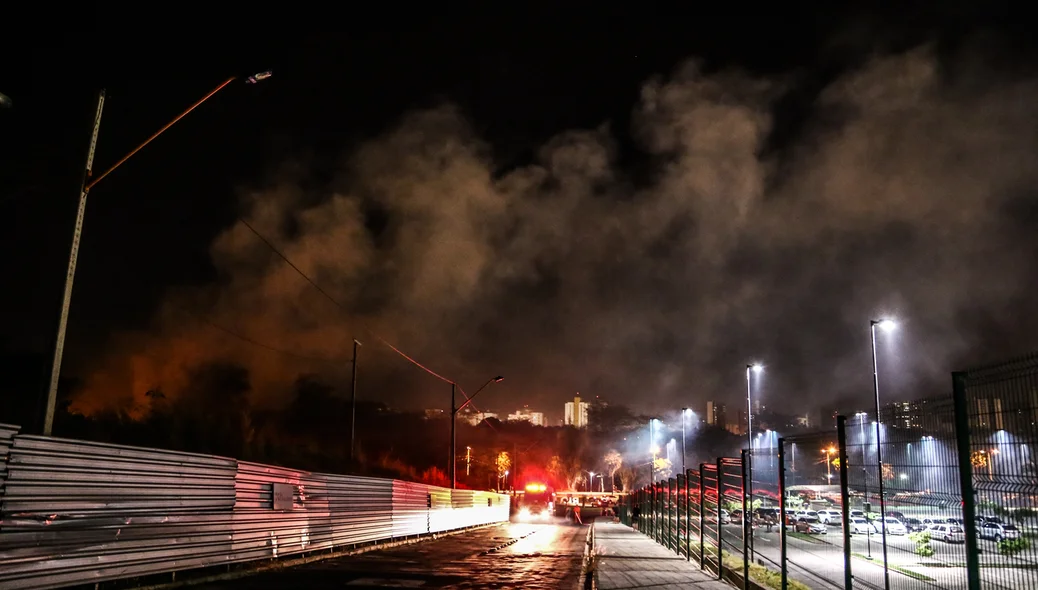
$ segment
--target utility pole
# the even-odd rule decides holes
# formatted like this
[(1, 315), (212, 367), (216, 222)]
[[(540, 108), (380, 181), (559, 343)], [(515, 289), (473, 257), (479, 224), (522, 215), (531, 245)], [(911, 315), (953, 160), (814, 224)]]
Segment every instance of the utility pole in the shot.
[(355, 428), (356, 420), (357, 370), (358, 372), (358, 348), (362, 344), (357, 340), (353, 339), (352, 373), (351, 384), (351, 423), (350, 432), (351, 436), (350, 441), (350, 461), (352, 465), (355, 458), (355, 450), (356, 432)]
[(106, 92), (102, 89), (99, 93), (93, 128), (82, 181), (64, 288), (63, 298), (55, 344), (43, 426), (43, 436), (51, 436), (57, 401), (57, 392), (74, 280), (89, 188), (88, 182), (92, 175), (92, 168)]
[[(198, 107), (238, 78), (231, 76), (166, 124), (110, 167), (95, 178), (92, 174), (92, 167), (105, 95), (103, 89), (100, 93), (81, 191), (71, 247), (52, 365), (43, 428), (43, 435), (52, 435), (53, 423), (56, 406), (57, 388), (59, 379), (71, 299), (72, 290), (81, 238), (87, 197), (92, 188), (162, 134)], [(247, 83), (255, 83), (271, 77), (269, 71), (250, 76)]]
[(453, 381), (451, 384), (451, 407), (450, 418), (451, 422), (450, 429), (451, 434), (450, 451), (448, 467), (451, 484), (451, 489), (456, 489), (455, 455), (456, 443), (456, 422), (457, 418), (456, 399), (456, 393), (457, 385)]

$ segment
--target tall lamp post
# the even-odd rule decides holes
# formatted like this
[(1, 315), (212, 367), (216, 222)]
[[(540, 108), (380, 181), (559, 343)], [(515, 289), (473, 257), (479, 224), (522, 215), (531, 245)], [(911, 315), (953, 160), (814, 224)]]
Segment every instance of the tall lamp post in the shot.
[[(868, 506), (869, 502), (868, 480), (866, 451), (867, 445), (867, 440), (865, 432), (865, 419), (867, 416), (867, 412), (860, 412), (856, 414), (860, 419), (859, 424), (859, 428), (861, 440), (862, 458), (863, 484), (864, 503)], [(871, 535), (866, 535), (867, 553), (867, 559), (871, 560)], [(867, 517), (870, 510), (865, 511)]]
[(749, 539), (750, 559), (755, 558), (754, 547), (754, 540), (752, 522), (752, 508), (753, 504), (752, 491), (753, 474), (752, 469), (753, 462), (752, 407), (752, 381), (751, 377), (752, 373), (759, 373), (763, 370), (763, 366), (759, 364), (746, 364), (746, 371), (747, 403), (747, 430), (748, 448), (746, 457), (747, 459), (747, 484), (744, 489), (745, 503), (751, 511), (751, 515), (748, 520), (744, 514), (744, 520)]
[(878, 366), (876, 344), (876, 328), (878, 327), (888, 332), (896, 328), (896, 323), (889, 319), (870, 320), (871, 343), (873, 366), (873, 381), (875, 397), (875, 426), (877, 445), (878, 479), (880, 514), (882, 526), (882, 541), (884, 569), (884, 590), (889, 590), (890, 586), (888, 562), (887, 537), (885, 514), (885, 504), (883, 474), (883, 466), (881, 444), (881, 409), (878, 382)]
[(488, 386), (493, 383), (498, 383), (503, 380), (503, 376), (496, 376), (485, 383), (460, 406), (456, 408), (456, 400), (457, 384), (452, 381), (451, 416), (451, 436), (449, 466), (451, 482), (451, 489), (456, 489), (456, 424), (457, 414), (463, 409), (469, 405), (478, 394)]
[(686, 422), (688, 414), (691, 410), (687, 407), (681, 409), (682, 439), (682, 474), (686, 476)]
[(650, 452), (650, 483), (655, 484), (655, 464), (656, 456), (659, 451), (659, 449), (656, 444), (655, 429), (655, 423), (659, 421), (655, 418), (651, 418), (649, 423), (650, 431), (650, 444), (649, 448)]
[[(49, 437), (52, 433), (57, 399), (57, 391), (60, 374), (73, 286), (85, 216), (85, 208), (90, 190), (102, 180), (175, 124), (207, 100), (235, 81), (238, 77), (232, 77), (227, 79), (169, 122), (97, 177), (92, 179), (92, 168), (105, 97), (103, 89), (99, 94), (93, 129), (88, 151), (81, 187), (68, 262), (61, 309), (52, 362), (42, 434)], [(270, 77), (270, 71), (251, 76), (247, 81), (252, 84)]]

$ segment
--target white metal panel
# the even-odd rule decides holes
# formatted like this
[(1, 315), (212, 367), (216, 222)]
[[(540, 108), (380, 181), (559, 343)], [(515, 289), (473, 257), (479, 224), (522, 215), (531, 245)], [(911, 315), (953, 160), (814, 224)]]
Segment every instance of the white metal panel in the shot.
[[(17, 428), (0, 426), (0, 458), (6, 452), (7, 478), (0, 504), (0, 588), (23, 589), (51, 588), (274, 557), (504, 521), (508, 518), (508, 497), (496, 494), (448, 489), (387, 479), (314, 473), (211, 456), (44, 437), (14, 435)], [(272, 493), (275, 482), (293, 487), (292, 509), (274, 511)]]

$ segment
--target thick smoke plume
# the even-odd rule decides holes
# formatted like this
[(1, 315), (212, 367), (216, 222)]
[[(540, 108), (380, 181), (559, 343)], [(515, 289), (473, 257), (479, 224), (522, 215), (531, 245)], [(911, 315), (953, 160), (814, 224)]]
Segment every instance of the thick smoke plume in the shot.
[[(362, 340), (361, 397), (413, 408), (446, 406), (447, 386), (403, 361), (369, 337), (374, 332), (471, 389), (497, 373), (507, 377), (482, 403), (510, 410), (527, 403), (554, 414), (576, 390), (649, 411), (744, 399), (743, 366), (752, 359), (766, 363), (761, 395), (791, 411), (806, 412), (834, 398), (869, 394), (868, 319), (891, 314), (904, 320), (899, 335), (880, 344), (890, 396), (912, 397), (942, 393), (948, 371), (993, 355), (1022, 352), (1037, 322), (1028, 297), (1036, 270), (1035, 204), (1038, 96), (1034, 79), (996, 75), (974, 60), (940, 61), (925, 47), (908, 53), (876, 59), (834, 81), (820, 93), (791, 141), (772, 143), (776, 104), (795, 81), (760, 78), (736, 72), (706, 73), (695, 62), (643, 87), (631, 133), (651, 162), (647, 180), (616, 165), (621, 142), (603, 128), (562, 132), (540, 149), (533, 165), (502, 171), (460, 111), (449, 105), (414, 113), (346, 158), (340, 178), (316, 190), (299, 168), (242, 197), (243, 217), (343, 306), (339, 310), (238, 222), (212, 243), (212, 259), (222, 278), (216, 286), (176, 292), (159, 311), (151, 331), (127, 336), (73, 406), (86, 413), (110, 405), (146, 407), (146, 391), (158, 388), (171, 397), (187, 386), (192, 368), (209, 360), (230, 360), (248, 367), (256, 404), (283, 404), (299, 374), (318, 374), (347, 392), (352, 337)], [(198, 316), (266, 344), (323, 362), (279, 354), (233, 339)]]

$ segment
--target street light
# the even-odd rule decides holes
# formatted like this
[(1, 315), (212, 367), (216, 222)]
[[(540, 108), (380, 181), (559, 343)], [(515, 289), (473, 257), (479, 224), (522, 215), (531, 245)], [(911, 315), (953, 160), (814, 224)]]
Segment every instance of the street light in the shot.
[[(863, 481), (864, 508), (868, 507), (869, 502), (867, 463), (866, 453), (867, 443), (864, 427), (864, 421), (867, 416), (867, 412), (859, 412), (855, 415), (859, 417), (859, 428), (861, 440)], [(867, 559), (872, 559), (871, 552), (871, 534), (866, 535), (867, 547)], [(865, 511), (866, 520), (868, 520), (868, 513), (872, 511), (867, 509)]]
[[(93, 160), (95, 152), (105, 98), (104, 89), (99, 93), (95, 118), (84, 171), (68, 262), (61, 309), (53, 356), (43, 427), (43, 435), (48, 436), (52, 434), (58, 386), (72, 293), (85, 214), (87, 198), (91, 189), (142, 149), (203, 103), (237, 79), (237, 77), (230, 77), (169, 122), (97, 177), (91, 180)], [(252, 83), (268, 78), (271, 72), (265, 72), (251, 77), (246, 81)]]
[(681, 413), (682, 439), (682, 474), (686, 475), (686, 423), (687, 415), (691, 412), (690, 408), (682, 408)]
[(655, 423), (659, 421), (657, 418), (651, 418), (649, 423), (650, 431), (649, 441), (650, 447), (649, 446), (650, 454), (650, 483), (655, 484), (655, 464), (656, 456), (659, 452), (659, 448), (656, 444), (655, 429)]
[(493, 383), (498, 383), (503, 380), (503, 376), (496, 376), (485, 383), (463, 403), (460, 407), (456, 407), (456, 398), (457, 384), (452, 381), (451, 416), (451, 431), (450, 454), (449, 466), (451, 481), (451, 489), (456, 489), (456, 417), (459, 412), (470, 404), (477, 395), (488, 386)]
[(877, 445), (878, 478), (880, 509), (880, 516), (882, 524), (882, 539), (884, 567), (884, 590), (889, 590), (890, 586), (888, 562), (886, 521), (885, 520), (885, 506), (882, 453), (881, 446), (881, 411), (878, 381), (878, 364), (876, 346), (876, 327), (880, 328), (886, 332), (890, 332), (896, 328), (896, 323), (888, 318), (878, 320), (870, 320), (871, 343), (873, 366), (873, 379), (875, 398), (875, 425)]
[(823, 451), (826, 455), (827, 473), (827, 483), (831, 484), (832, 477), (831, 468), (831, 455), (836, 453), (836, 449), (831, 446)]
[[(747, 407), (747, 431), (748, 447), (746, 455), (747, 484), (744, 490), (744, 503), (748, 506), (752, 508), (752, 481), (753, 447), (752, 424), (752, 400), (751, 373), (759, 373), (763, 370), (763, 366), (758, 363), (746, 365)], [(752, 517), (747, 520), (744, 516), (746, 530), (745, 535), (748, 531), (749, 541), (750, 556), (752, 560), (755, 556), (754, 549), (754, 538), (752, 524)]]
[(589, 477), (588, 491), (593, 493), (593, 481), (596, 474), (592, 471), (588, 471)]

